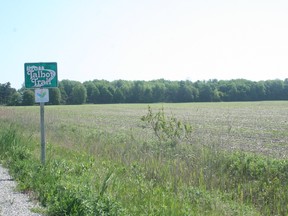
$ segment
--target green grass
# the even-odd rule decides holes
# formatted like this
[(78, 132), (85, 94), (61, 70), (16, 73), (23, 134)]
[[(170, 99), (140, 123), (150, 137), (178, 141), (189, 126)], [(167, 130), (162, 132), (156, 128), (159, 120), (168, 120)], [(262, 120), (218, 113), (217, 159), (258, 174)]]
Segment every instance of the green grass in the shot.
[(247, 102), (239, 103), (151, 104), (152, 112), (157, 113), (163, 106), (167, 124), (171, 114), (181, 122), (192, 124), (192, 131), (188, 138), (173, 140), (176, 144), (170, 145), (170, 140), (159, 140), (148, 123), (141, 121), (141, 117), (147, 114), (147, 104), (140, 104), (65, 106), (45, 106), (45, 112), (47, 143), (47, 162), (45, 166), (40, 164), (39, 107), (0, 107), (0, 151), (2, 162), (9, 167), (11, 172), (19, 182), (19, 188), (34, 195), (46, 209), (47, 215), (286, 215), (288, 211), (288, 192), (287, 175), (288, 163), (286, 159), (288, 138), (287, 134), (288, 110), (287, 102)]

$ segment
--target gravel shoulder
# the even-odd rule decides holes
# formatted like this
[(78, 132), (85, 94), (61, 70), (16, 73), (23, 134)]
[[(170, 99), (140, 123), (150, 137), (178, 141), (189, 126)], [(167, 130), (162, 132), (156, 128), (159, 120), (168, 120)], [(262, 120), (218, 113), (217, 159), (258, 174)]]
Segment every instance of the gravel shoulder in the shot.
[(9, 174), (8, 170), (0, 165), (0, 216), (40, 216), (40, 214), (35, 213), (31, 212), (31, 208), (36, 207), (35, 203), (31, 202), (26, 194), (21, 193), (17, 191), (16, 190), (16, 183)]

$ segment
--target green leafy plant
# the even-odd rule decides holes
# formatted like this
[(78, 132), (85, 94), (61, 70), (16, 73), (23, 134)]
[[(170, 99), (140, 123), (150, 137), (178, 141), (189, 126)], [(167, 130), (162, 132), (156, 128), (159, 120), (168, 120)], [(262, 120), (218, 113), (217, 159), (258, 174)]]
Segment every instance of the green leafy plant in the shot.
[(149, 105), (148, 108), (148, 113), (140, 118), (142, 121), (147, 123), (153, 129), (154, 133), (161, 143), (162, 142), (166, 142), (171, 143), (174, 147), (178, 142), (183, 141), (188, 138), (192, 131), (192, 127), (191, 125), (187, 123), (183, 123), (182, 121), (177, 119), (174, 115), (170, 116), (167, 116), (164, 111), (164, 107), (161, 108), (157, 113), (153, 113), (152, 109)]

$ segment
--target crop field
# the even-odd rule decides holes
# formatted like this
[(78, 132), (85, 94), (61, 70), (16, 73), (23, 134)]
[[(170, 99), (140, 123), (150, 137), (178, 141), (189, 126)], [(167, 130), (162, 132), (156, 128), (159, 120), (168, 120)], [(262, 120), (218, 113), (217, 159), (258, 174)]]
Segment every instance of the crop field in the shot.
[(45, 106), (45, 119), (47, 154), (45, 167), (40, 163), (40, 122), (39, 106), (25, 107), (0, 107), (0, 159), (11, 171), (19, 182), (20, 189), (31, 194), (45, 207), (43, 211), (49, 215), (288, 215), (288, 102), (284, 101), (264, 102), (195, 103), (168, 104), (170, 103), (143, 104), (92, 105), (67, 106)]
[[(163, 107), (166, 115), (173, 115), (185, 122), (189, 122), (193, 128), (192, 142), (200, 143), (206, 145), (223, 147), (228, 150), (237, 149), (264, 154), (272, 155), (276, 157), (285, 157), (287, 153), (288, 133), (288, 102), (242, 102), (234, 103), (204, 103), (170, 104), (151, 104), (153, 111), (157, 111)], [(71, 106), (45, 106), (45, 125), (48, 137), (47, 140), (52, 142), (69, 144), (85, 145), (87, 139), (97, 132), (102, 132), (114, 136), (124, 134), (130, 134), (141, 140), (150, 139), (149, 134), (151, 131), (145, 129), (140, 117), (147, 113), (148, 104), (133, 104), (125, 105), (93, 105)], [(18, 123), (26, 130), (30, 131), (34, 134), (39, 134), (39, 123), (40, 119), (38, 106), (32, 107), (0, 107), (1, 117), (1, 121), (6, 121)]]

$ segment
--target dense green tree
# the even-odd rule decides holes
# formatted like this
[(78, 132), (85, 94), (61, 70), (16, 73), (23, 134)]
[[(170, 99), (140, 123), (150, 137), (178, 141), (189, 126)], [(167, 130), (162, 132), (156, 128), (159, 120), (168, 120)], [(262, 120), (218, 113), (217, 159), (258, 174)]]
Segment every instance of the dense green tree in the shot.
[(253, 83), (250, 87), (250, 91), (247, 96), (250, 99), (248, 100), (254, 101), (265, 100), (266, 94), (266, 88), (263, 81), (258, 81), (260, 82), (253, 82)]
[(112, 84), (114, 86), (115, 90), (113, 98), (113, 102), (118, 103), (125, 103), (129, 102), (129, 99), (131, 96), (132, 81), (116, 80), (117, 81), (113, 81)]
[(82, 104), (86, 102), (87, 97), (87, 93), (86, 89), (83, 84), (79, 83), (75, 85), (72, 90), (71, 96), (72, 104)]
[(92, 90), (91, 88), (90, 101), (90, 102), (96, 104), (99, 96), (100, 95), (100, 91), (99, 90), (96, 86), (93, 86)]
[(194, 87), (191, 81), (180, 81), (179, 84), (178, 92), (177, 93), (178, 97), (177, 101), (180, 102), (192, 102), (197, 100), (199, 95), (199, 91)]
[(100, 93), (94, 82), (90, 81), (86, 81), (88, 82), (84, 82), (84, 85), (87, 91), (87, 103), (97, 103), (97, 100), (100, 94)]
[(113, 97), (113, 101), (116, 103), (124, 103), (126, 100), (126, 98), (122, 87), (120, 87), (116, 89)]
[(8, 83), (0, 84), (0, 105), (2, 104), (6, 104), (10, 101), (10, 97), (17, 91), (13, 88), (12, 89), (10, 82), (6, 82)]
[(166, 89), (165, 82), (162, 81), (164, 80), (155, 80), (157, 81), (153, 82), (152, 93), (152, 101), (155, 102), (165, 102), (166, 98)]
[(72, 95), (73, 88), (78, 84), (80, 84), (82, 83), (78, 81), (66, 80), (62, 80), (59, 84), (59, 86), (61, 94), (61, 98), (63, 98), (63, 102), (66, 104), (73, 104), (75, 102)]
[(7, 105), (12, 106), (18, 106), (22, 104), (22, 95), (18, 92), (14, 92), (10, 98), (9, 97), (9, 101)]
[(67, 104), (67, 99), (68, 97), (64, 88), (62, 85), (58, 85), (60, 86), (58, 87), (60, 92), (60, 97), (61, 99), (60, 104)]
[(131, 94), (129, 95), (130, 97), (128, 98), (128, 102), (133, 103), (139, 103), (144, 102), (143, 97), (144, 99), (143, 95), (144, 96), (145, 89), (144, 85), (145, 81), (134, 81), (133, 84), (132, 88), (129, 90), (131, 90)]
[(226, 101), (237, 101), (237, 91), (238, 93), (237, 87), (234, 81), (230, 81), (232, 82), (228, 82), (227, 87), (228, 88), (226, 92)]
[[(198, 81), (194, 82), (186, 80), (187, 81), (172, 81), (161, 79), (157, 80), (149, 81), (130, 81), (118, 80), (111, 82), (104, 80), (96, 80), (85, 82), (84, 85), (87, 91), (87, 103), (140, 103), (163, 102), (190, 102), (199, 101), (203, 102), (222, 101), (240, 101), (263, 100), (281, 100), (288, 99), (288, 78), (286, 81), (278, 80), (273, 80), (254, 82), (245, 79), (225, 80), (221, 80), (219, 81), (215, 79), (206, 81)], [(67, 95), (67, 104), (71, 103), (71, 87), (78, 83), (74, 81), (63, 80), (63, 85), (64, 91)]]
[[(144, 87), (144, 90), (141, 102), (146, 103), (150, 103), (154, 102), (153, 97), (153, 91), (150, 85), (148, 83), (147, 86)], [(162, 102), (162, 100), (159, 100), (159, 102)]]
[(179, 82), (171, 81), (166, 81), (165, 84), (165, 101), (163, 102), (177, 102), (178, 100), (178, 94)]
[(49, 103), (47, 104), (55, 105), (59, 105), (61, 102), (61, 93), (59, 88), (50, 88), (49, 91)]
[(28, 90), (24, 90), (22, 98), (22, 105), (27, 106), (34, 105), (35, 103), (35, 96), (34, 91), (27, 89)]
[(99, 93), (98, 102), (100, 103), (104, 103), (102, 104), (106, 103), (109, 104), (107, 103), (112, 103), (113, 99), (113, 94), (111, 93), (106, 85), (102, 86), (99, 86), (99, 90), (100, 94)]
[(247, 101), (251, 100), (250, 97), (250, 83), (248, 81), (242, 80), (237, 80), (236, 82), (235, 80), (237, 91), (235, 94), (235, 100), (238, 101)]
[[(54, 94), (50, 92), (51, 99), (53, 104), (59, 104), (59, 100), (64, 104), (100, 103), (141, 103), (174, 102), (202, 102), (225, 101), (241, 101), (274, 100), (288, 100), (288, 78), (284, 80), (271, 80), (255, 82), (243, 79), (225, 80), (217, 80), (199, 81), (193, 82), (188, 80), (184, 81), (173, 81), (161, 79), (149, 81), (134, 81), (116, 80), (111, 82), (104, 80), (96, 80), (84, 82), (83, 84), (77, 81), (64, 80), (59, 83), (59, 88)], [(10, 83), (0, 84), (0, 104), (17, 105), (23, 99), (25, 105), (28, 96), (25, 87), (21, 88), (16, 94), (16, 90), (11, 88)]]
[(271, 100), (281, 100), (285, 98), (284, 87), (284, 81), (280, 80), (276, 79), (278, 80), (269, 80), (265, 82), (266, 95), (266, 99)]
[(214, 89), (212, 93), (212, 97), (211, 98), (213, 102), (218, 102), (222, 101), (223, 93), (217, 89)]
[(214, 91), (210, 85), (208, 84), (205, 84), (201, 85), (201, 86), (199, 90), (199, 101), (206, 102), (212, 102), (214, 99)]
[(284, 100), (288, 100), (288, 79), (287, 77), (284, 81), (283, 97)]

